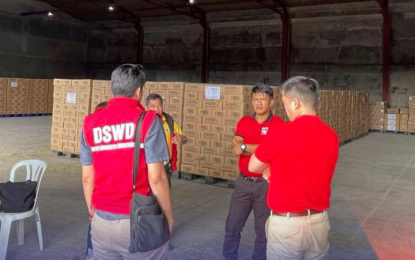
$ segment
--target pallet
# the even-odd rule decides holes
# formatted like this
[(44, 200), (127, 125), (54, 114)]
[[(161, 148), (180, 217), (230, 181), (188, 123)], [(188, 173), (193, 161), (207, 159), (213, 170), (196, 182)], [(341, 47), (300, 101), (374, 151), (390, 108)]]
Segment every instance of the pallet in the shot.
[(181, 179), (181, 172), (180, 171), (176, 171), (172, 173), (172, 178), (177, 179)]
[(191, 181), (202, 177), (204, 176), (193, 174), (194, 173), (181, 172), (181, 178), (182, 180)]
[(52, 154), (52, 156), (68, 158), (68, 159), (79, 158), (79, 154), (69, 153), (61, 151), (54, 151), (53, 149)]
[(50, 116), (53, 114), (49, 113), (38, 113), (36, 114), (8, 114), (0, 115), (0, 118), (17, 117), (35, 117)]
[(369, 132), (376, 133), (384, 133), (384, 131), (379, 129), (369, 129)]
[[(232, 180), (228, 180), (214, 177), (208, 176), (199, 175), (191, 173), (183, 172), (181, 172), (181, 179), (184, 180), (189, 181), (198, 180), (202, 180), (204, 184), (211, 185), (225, 186), (225, 187), (234, 189), (234, 181)], [(199, 183), (201, 182), (199, 181), (198, 181)]]
[(407, 134), (411, 136), (415, 136), (415, 132), (408, 132)]

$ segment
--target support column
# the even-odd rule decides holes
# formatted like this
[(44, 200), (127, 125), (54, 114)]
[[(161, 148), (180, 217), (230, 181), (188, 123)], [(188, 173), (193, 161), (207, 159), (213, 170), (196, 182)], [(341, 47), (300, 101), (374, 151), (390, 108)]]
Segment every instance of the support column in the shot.
[(389, 107), (391, 103), (390, 88), (390, 74), (391, 74), (390, 70), (391, 58), (391, 17), (389, 11), (389, 4), (388, 0), (378, 0), (379, 3), (382, 9), (383, 21), (383, 59), (382, 78), (383, 84), (382, 93), (383, 101), (387, 102)]
[(137, 46), (136, 63), (139, 64), (143, 65), (143, 54), (144, 36), (144, 30), (142, 25), (140, 24), (142, 23), (138, 23), (136, 24), (137, 38)]
[(290, 18), (288, 12), (284, 9), (284, 14), (280, 14), (283, 27), (282, 38), (282, 55), (281, 60), (282, 58), (281, 65), (281, 84), (290, 77), (290, 65), (291, 43), (291, 23)]
[(201, 82), (204, 83), (208, 83), (209, 81), (209, 65), (210, 45), (210, 35), (211, 35), (209, 26), (206, 19), (206, 15), (203, 15), (203, 17), (200, 21), (200, 23), (203, 28), (203, 50), (202, 69)]

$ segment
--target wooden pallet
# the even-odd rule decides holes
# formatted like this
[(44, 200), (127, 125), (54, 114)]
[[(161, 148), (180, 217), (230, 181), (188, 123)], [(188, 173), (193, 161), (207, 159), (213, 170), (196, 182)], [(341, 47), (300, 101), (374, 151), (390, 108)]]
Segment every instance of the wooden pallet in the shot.
[(54, 151), (53, 149), (52, 154), (52, 156), (68, 158), (68, 159), (79, 158), (79, 154), (69, 153), (61, 151)]
[(384, 131), (379, 129), (369, 129), (369, 132), (376, 133), (384, 133)]
[(189, 181), (198, 180), (202, 180), (204, 184), (211, 185), (215, 185), (224, 186), (228, 188), (234, 188), (234, 181), (232, 180), (228, 180), (214, 177), (210, 176), (204, 176), (191, 173), (181, 172), (181, 179), (184, 180)]
[(415, 132), (408, 132), (408, 135), (413, 136), (415, 136)]

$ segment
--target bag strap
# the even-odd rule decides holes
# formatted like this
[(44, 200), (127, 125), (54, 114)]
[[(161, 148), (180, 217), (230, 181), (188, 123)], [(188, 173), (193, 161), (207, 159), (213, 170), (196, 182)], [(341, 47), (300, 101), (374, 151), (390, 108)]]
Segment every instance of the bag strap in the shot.
[(146, 112), (142, 112), (140, 116), (139, 117), (136, 128), (135, 144), (134, 153), (133, 173), (133, 192), (135, 192), (135, 188), (137, 177), (138, 171), (138, 167), (140, 155), (141, 145), (141, 133), (143, 122)]

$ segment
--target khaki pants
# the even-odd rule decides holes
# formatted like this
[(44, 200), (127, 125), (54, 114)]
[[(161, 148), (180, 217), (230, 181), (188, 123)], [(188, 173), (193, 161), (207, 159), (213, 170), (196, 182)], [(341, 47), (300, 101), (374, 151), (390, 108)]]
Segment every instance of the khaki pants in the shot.
[(329, 248), (328, 237), (330, 226), (327, 212), (303, 217), (275, 216), (271, 215), (268, 220), (266, 225), (268, 243), (267, 244), (267, 259), (272, 260), (295, 260), (299, 259), (310, 260), (326, 260)]
[(159, 248), (148, 252), (140, 253), (129, 253), (128, 249), (130, 242), (130, 220), (128, 219), (113, 220), (111, 221), (100, 218), (97, 214), (94, 214), (91, 225), (92, 227), (91, 233), (92, 237), (94, 260), (166, 260), (169, 242), (168, 242)]

